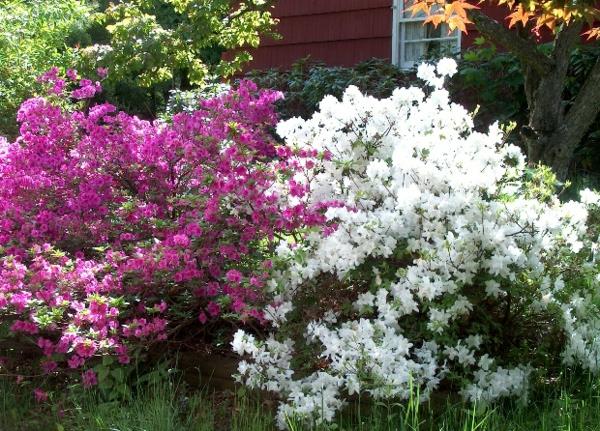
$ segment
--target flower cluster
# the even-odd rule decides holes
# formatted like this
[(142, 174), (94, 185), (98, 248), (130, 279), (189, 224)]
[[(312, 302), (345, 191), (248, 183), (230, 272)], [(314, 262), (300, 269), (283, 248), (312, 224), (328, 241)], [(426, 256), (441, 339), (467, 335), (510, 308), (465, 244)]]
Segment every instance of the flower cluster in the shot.
[(414, 87), (397, 89), (389, 99), (377, 100), (349, 87), (341, 100), (326, 96), (315, 115), (307, 120), (297, 118), (278, 124), (277, 131), (289, 146), (303, 152), (328, 155), (303, 162), (311, 166), (291, 179), (304, 193), (290, 195), (290, 205), (315, 205), (324, 200), (339, 202), (326, 210), (328, 229), (306, 235), (301, 241), (282, 241), (278, 246), (273, 280), (269, 281), (274, 300), (268, 311), (275, 323), (271, 337), (264, 342), (240, 330), (233, 341), (234, 349), (247, 359), (241, 362), (238, 378), (250, 386), (277, 392), (283, 400), (278, 414), (282, 428), (290, 415), (328, 422), (351, 394), (362, 393), (377, 399), (407, 399), (417, 387), (423, 400), (443, 384), (454, 386), (469, 400), (491, 401), (504, 396), (526, 397), (529, 377), (538, 367), (561, 356), (568, 363), (579, 363), (594, 371), (599, 369), (598, 273), (594, 259), (596, 233), (586, 221), (597, 210), (598, 196), (586, 191), (586, 203), (560, 202), (555, 196), (543, 197), (532, 184), (519, 148), (503, 143), (503, 134), (496, 124), (486, 134), (475, 131), (471, 115), (461, 106), (450, 102), (443, 80), (456, 71), (456, 64), (447, 58), (436, 65), (420, 65), (417, 75), (430, 85), (426, 90)]
[[(154, 341), (179, 336), (178, 331), (197, 326), (190, 336), (201, 331), (201, 325), (226, 314), (230, 318), (265, 320), (261, 307), (275, 240), (302, 227), (319, 225), (325, 220), (322, 209), (309, 210), (304, 203), (289, 205), (284, 195), (297, 192), (286, 180), (302, 168), (294, 153), (278, 147), (270, 132), (277, 120), (273, 105), (282, 95), (271, 91), (260, 91), (249, 81), (216, 97), (201, 101), (195, 111), (176, 115), (169, 121), (145, 121), (117, 110), (110, 104), (98, 104), (82, 110), (79, 100), (97, 95), (101, 84), (80, 78), (72, 69), (62, 78), (55, 68), (39, 79), (49, 85), (49, 95), (28, 100), (19, 109), (20, 135), (14, 142), (0, 141), (0, 327), (27, 343), (33, 341), (43, 372), (52, 373), (60, 369), (86, 369), (100, 355), (115, 355), (121, 363), (129, 363), (132, 346), (145, 346)], [(90, 370), (84, 372), (83, 385), (95, 384), (97, 376)]]

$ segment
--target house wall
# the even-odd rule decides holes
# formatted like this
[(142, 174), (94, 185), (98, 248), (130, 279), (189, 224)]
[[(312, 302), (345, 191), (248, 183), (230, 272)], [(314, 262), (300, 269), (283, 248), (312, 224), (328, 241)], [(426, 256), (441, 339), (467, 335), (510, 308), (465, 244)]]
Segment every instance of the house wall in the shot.
[(264, 39), (259, 49), (251, 51), (254, 59), (248, 67), (252, 69), (261, 69), (273, 67), (286, 67), (299, 59), (309, 55), (316, 60), (321, 60), (331, 65), (351, 66), (363, 60), (374, 57), (383, 58), (391, 58), (392, 18), (392, 0), (279, 0), (273, 15), (281, 20), (277, 31), (284, 37), (280, 40)]
[[(274, 67), (288, 67), (297, 60), (309, 55), (315, 60), (320, 60), (332, 66), (350, 66), (373, 57), (390, 59), (392, 48), (392, 0), (279, 0), (274, 11), (274, 16), (281, 20), (277, 30), (282, 36), (281, 40), (264, 39), (258, 49), (251, 51), (254, 59), (246, 69), (264, 69)], [(462, 34), (462, 44), (463, 48), (471, 45), (479, 33), (471, 27), (468, 34)], [(503, 22), (503, 11), (497, 7), (484, 6), (486, 13)]]

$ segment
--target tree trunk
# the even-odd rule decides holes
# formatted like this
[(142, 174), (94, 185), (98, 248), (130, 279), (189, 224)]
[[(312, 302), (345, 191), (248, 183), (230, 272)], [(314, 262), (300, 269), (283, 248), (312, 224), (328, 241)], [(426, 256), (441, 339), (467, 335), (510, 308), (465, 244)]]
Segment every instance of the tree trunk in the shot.
[(525, 85), (525, 90), (529, 113), (527, 125), (522, 128), (521, 135), (525, 144), (530, 165), (541, 163), (552, 167), (558, 178), (564, 180), (568, 175), (575, 151), (600, 111), (600, 58), (596, 63), (576, 99), (568, 110), (562, 97), (565, 87), (568, 68), (572, 52), (580, 38), (582, 23), (574, 22), (562, 29), (556, 36), (552, 53), (548, 56), (538, 50), (535, 42), (524, 38), (479, 11), (472, 11), (469, 16), (480, 32), (490, 40), (503, 46), (518, 57), (521, 62)]
[(521, 134), (527, 145), (528, 159), (531, 164), (543, 163), (552, 167), (559, 178), (564, 179), (568, 172), (569, 166), (573, 156), (575, 147), (570, 152), (565, 149), (557, 149), (561, 156), (557, 158), (551, 150), (552, 142), (556, 142), (556, 134), (565, 120), (565, 104), (562, 97), (565, 88), (567, 72), (572, 51), (579, 39), (582, 23), (570, 25), (559, 33), (555, 40), (555, 46), (551, 56), (554, 65), (547, 69), (544, 74), (539, 74), (528, 65), (523, 63), (526, 93), (529, 111), (529, 123), (523, 130)]
[(548, 139), (542, 162), (554, 168), (559, 179), (566, 179), (575, 151), (600, 112), (600, 57), (596, 62), (574, 102), (554, 131)]

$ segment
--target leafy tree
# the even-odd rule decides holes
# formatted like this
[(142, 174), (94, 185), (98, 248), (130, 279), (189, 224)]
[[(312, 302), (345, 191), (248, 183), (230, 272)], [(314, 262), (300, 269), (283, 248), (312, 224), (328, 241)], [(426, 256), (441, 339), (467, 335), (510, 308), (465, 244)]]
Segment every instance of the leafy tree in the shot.
[[(112, 101), (132, 111), (153, 117), (164, 105), (169, 89), (188, 89), (214, 77), (228, 77), (240, 70), (243, 64), (252, 58), (244, 47), (258, 47), (262, 34), (271, 34), (276, 23), (270, 12), (272, 1), (258, 0), (235, 1), (231, 0), (135, 0), (124, 2), (100, 2), (92, 30), (94, 43), (82, 49), (82, 70), (88, 75), (98, 67), (108, 67), (109, 75), (104, 84)], [(228, 52), (227, 58), (222, 57), (224, 52)]]
[(22, 101), (33, 94), (37, 85), (35, 78), (54, 65), (67, 66), (74, 61), (75, 51), (67, 46), (67, 40), (75, 42), (80, 35), (91, 10), (82, 1), (76, 0), (45, 1), (41, 0), (0, 0), (0, 135), (13, 135), (16, 131), (15, 113)]
[[(585, 77), (578, 93), (570, 103), (564, 99), (571, 56), (583, 34), (590, 38), (600, 38), (600, 28), (597, 24), (600, 14), (596, 0), (569, 1), (561, 0), (506, 0), (488, 1), (506, 8), (508, 27), (482, 12), (476, 1), (458, 0), (416, 0), (411, 7), (413, 13), (424, 12), (429, 16), (426, 21), (437, 25), (446, 21), (450, 30), (459, 29), (466, 32), (466, 24), (471, 23), (488, 39), (511, 52), (519, 58), (524, 77), (524, 84), (528, 107), (528, 122), (521, 130), (521, 135), (526, 147), (530, 163), (542, 162), (554, 168), (559, 178), (565, 178), (576, 150), (600, 111), (600, 56)], [(552, 41), (550, 49), (546, 51), (538, 46), (537, 41), (547, 33), (551, 33)]]

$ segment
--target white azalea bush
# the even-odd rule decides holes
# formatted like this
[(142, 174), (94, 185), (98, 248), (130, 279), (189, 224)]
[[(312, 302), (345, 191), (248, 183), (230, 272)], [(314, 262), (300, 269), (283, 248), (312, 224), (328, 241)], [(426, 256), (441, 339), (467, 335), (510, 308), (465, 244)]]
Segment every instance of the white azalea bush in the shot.
[(436, 390), (457, 390), (468, 400), (486, 402), (509, 396), (525, 399), (532, 379), (552, 372), (548, 366), (575, 365), (598, 371), (600, 349), (599, 284), (594, 256), (597, 234), (589, 220), (596, 217), (599, 196), (586, 190), (581, 202), (561, 203), (553, 193), (552, 175), (547, 169), (528, 170), (520, 149), (503, 143), (503, 132), (495, 125), (486, 133), (475, 132), (471, 115), (461, 106), (450, 102), (443, 85), (445, 77), (457, 71), (453, 60), (443, 59), (436, 65), (419, 66), (418, 76), (428, 84), (425, 90), (414, 87), (397, 89), (389, 99), (379, 100), (363, 95), (354, 87), (348, 88), (341, 100), (325, 97), (318, 112), (308, 120), (294, 119), (278, 124), (278, 134), (301, 155), (320, 154), (313, 158), (297, 158), (305, 168), (292, 179), (302, 191), (293, 198), (316, 206), (319, 202), (339, 202), (327, 209), (328, 228), (311, 232), (301, 239), (281, 241), (271, 287), (274, 302), (265, 310), (274, 330), (265, 340), (239, 330), (232, 348), (245, 359), (239, 365), (239, 379), (251, 387), (272, 391), (280, 395), (279, 421), (282, 428), (290, 416), (318, 422), (331, 420), (350, 398), (358, 394), (380, 400), (408, 398), (417, 386), (424, 401)]

